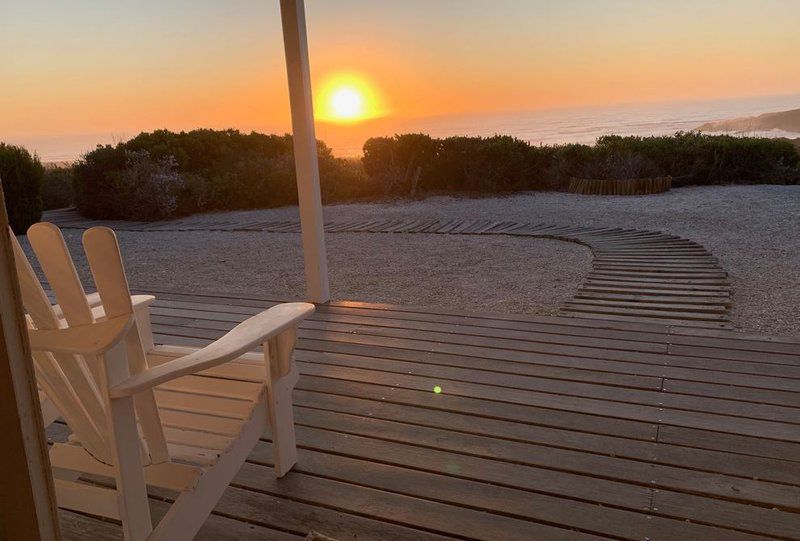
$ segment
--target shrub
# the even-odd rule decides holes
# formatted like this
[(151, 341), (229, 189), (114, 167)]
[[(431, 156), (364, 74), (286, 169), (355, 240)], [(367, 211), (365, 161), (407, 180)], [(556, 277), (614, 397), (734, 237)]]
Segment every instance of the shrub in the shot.
[(415, 196), (417, 192), (422, 176), (431, 174), (431, 168), (439, 150), (439, 142), (424, 134), (405, 134), (395, 136), (391, 138), (384, 137), (372, 138), (366, 141), (363, 147), (364, 155), (362, 159), (364, 170), (374, 185), (375, 189), (383, 195), (391, 195), (398, 194)]
[[(743, 183), (800, 183), (800, 156), (791, 142), (783, 140), (677, 133), (672, 136), (644, 137), (605, 136), (593, 146), (578, 144), (535, 146), (511, 136), (433, 138), (424, 134), (412, 133), (368, 139), (361, 160), (337, 158), (321, 140), (317, 146), (322, 198), (325, 203), (376, 199), (391, 196), (416, 197), (434, 193), (463, 194), (508, 193), (525, 190), (565, 189), (573, 177), (604, 180), (672, 176), (676, 185)], [(165, 130), (142, 134), (116, 146), (100, 146), (85, 155), (74, 168), (75, 203), (81, 213), (90, 218), (150, 220), (211, 210), (263, 208), (297, 203), (292, 141), (289, 135), (244, 134), (234, 130), (203, 130), (176, 133)]]
[(44, 169), (38, 157), (32, 155), (24, 148), (0, 143), (0, 174), (10, 226), (16, 234), (23, 234), (29, 226), (41, 220), (42, 208), (41, 190)]
[(110, 172), (108, 176), (110, 188), (120, 203), (116, 217), (133, 220), (159, 220), (173, 215), (178, 205), (178, 200), (184, 189), (184, 180), (176, 171), (177, 164), (174, 157), (169, 156), (153, 159), (147, 150), (130, 151), (126, 152), (126, 167), (122, 170)]
[[(797, 184), (800, 180), (800, 155), (789, 140), (709, 135), (679, 132), (672, 136), (644, 137), (604, 136), (594, 146), (571, 144), (548, 146), (533, 146), (524, 141), (509, 136), (479, 137), (452, 137), (439, 140), (418, 134), (396, 135), (392, 138), (372, 138), (364, 146), (364, 168), (371, 180), (388, 194), (416, 196), (416, 190), (409, 188), (409, 172), (415, 167), (420, 168), (419, 192), (473, 193), (477, 192), (500, 193), (527, 190), (565, 188), (571, 178), (624, 179), (672, 176), (676, 185), (740, 184)], [(419, 146), (424, 140), (424, 152), (408, 152), (409, 138)]]
[[(81, 214), (96, 219), (116, 218), (142, 220), (151, 220), (211, 210), (263, 208), (295, 204), (297, 197), (292, 141), (290, 135), (243, 134), (235, 130), (203, 130), (176, 133), (164, 130), (141, 134), (127, 142), (112, 146), (101, 146), (85, 155), (75, 168), (76, 203)], [(335, 157), (327, 146), (319, 141), (318, 152), (322, 197), (326, 202), (358, 199), (370, 196), (369, 186), (359, 164)], [(158, 191), (162, 192), (162, 199), (154, 200)], [(147, 209), (149, 201), (154, 208)]]
[(724, 135), (707, 135), (694, 132), (679, 132), (672, 136), (634, 137), (607, 136), (599, 138), (596, 147), (599, 152), (614, 154), (637, 154), (648, 160), (657, 172), (654, 176), (672, 176), (677, 185), (796, 183), (800, 180), (800, 156), (790, 141), (782, 139), (773, 139)]
[(494, 136), (489, 138), (469, 137), (451, 137), (442, 140), (439, 155), (430, 174), (425, 177), (425, 188), (437, 190), (499, 193), (537, 188), (532, 181), (530, 145), (526, 142), (509, 136)]
[(45, 167), (42, 188), (42, 198), (44, 210), (56, 209), (68, 207), (74, 205), (73, 176), (71, 167), (54, 166), (56, 167)]
[(86, 154), (73, 168), (75, 199), (76, 206), (82, 215), (93, 219), (112, 219), (117, 218), (124, 203), (114, 190), (112, 177), (114, 173), (120, 171), (125, 168), (127, 162), (124, 148), (119, 145), (115, 147), (98, 145), (96, 149)]

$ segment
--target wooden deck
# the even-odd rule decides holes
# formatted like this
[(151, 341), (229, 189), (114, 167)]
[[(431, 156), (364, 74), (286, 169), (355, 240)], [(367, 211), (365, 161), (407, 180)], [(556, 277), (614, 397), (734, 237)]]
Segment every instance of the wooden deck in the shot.
[[(728, 276), (715, 257), (697, 242), (661, 232), (618, 228), (604, 228), (488, 220), (444, 220), (435, 218), (328, 222), (324, 225), (327, 233), (490, 235), (558, 239), (587, 245), (593, 252), (592, 269), (574, 297), (561, 308), (564, 315), (625, 321), (651, 321), (666, 324), (674, 323), (713, 328), (730, 328), (729, 312), (732, 301)], [(300, 233), (300, 224), (296, 221), (270, 221), (246, 222), (222, 215), (218, 221), (207, 215), (197, 215), (182, 219), (153, 222), (93, 221), (82, 218), (73, 208), (46, 212), (44, 219), (64, 228), (86, 228), (96, 225), (105, 225), (120, 231), (154, 232), (159, 231), (218, 231), (237, 232)]]
[[(746, 335), (730, 331), (627, 321), (511, 315), (468, 315), (442, 310), (355, 303), (326, 304), (302, 327), (297, 356), (301, 377), (294, 395), (300, 462), (288, 476), (276, 482), (270, 468), (269, 438), (266, 434), (202, 530), (201, 539), (240, 540), (300, 540), (312, 529), (341, 540), (510, 540), (613, 539), (654, 540), (800, 539), (800, 339)], [(204, 344), (273, 301), (158, 292), (154, 316), (156, 339), (169, 344)], [(119, 539), (118, 526), (77, 514), (62, 512), (66, 539)], [(156, 494), (151, 501), (157, 517), (163, 512), (170, 494)], [(52, 438), (64, 438), (64, 425), (51, 428)]]

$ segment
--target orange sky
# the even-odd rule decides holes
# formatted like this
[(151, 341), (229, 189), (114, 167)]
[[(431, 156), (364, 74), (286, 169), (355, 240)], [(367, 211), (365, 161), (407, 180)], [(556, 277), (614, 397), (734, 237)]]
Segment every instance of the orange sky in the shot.
[[(361, 72), (375, 88), (391, 120), (460, 113), (524, 110), (601, 104), (800, 93), (800, 2), (793, 0), (660, 1), (618, 0), (575, 0), (568, 2), (521, 0), (408, 0), (402, 2), (307, 0), (312, 77), (316, 88), (338, 72)], [(4, 0), (0, 5), (0, 138), (65, 137), (83, 133), (122, 138), (156, 128), (230, 127), (282, 131), (288, 129), (288, 103), (277, 0), (225, 2), (202, 0), (96, 2), (92, 0)]]

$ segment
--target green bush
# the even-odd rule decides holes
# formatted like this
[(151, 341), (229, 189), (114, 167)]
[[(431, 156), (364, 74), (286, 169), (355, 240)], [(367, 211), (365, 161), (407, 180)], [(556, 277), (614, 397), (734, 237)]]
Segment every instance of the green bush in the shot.
[(655, 173), (650, 176), (672, 176), (676, 185), (751, 184), (795, 184), (800, 182), (800, 156), (790, 140), (722, 135), (706, 135), (695, 132), (679, 132), (672, 136), (638, 137), (607, 136), (599, 138), (596, 147), (597, 151), (609, 155), (619, 155), (624, 153), (641, 156), (650, 162)]
[(177, 208), (179, 198), (184, 190), (185, 180), (176, 170), (177, 164), (174, 157), (166, 156), (154, 159), (147, 150), (128, 151), (126, 153), (126, 168), (110, 172), (108, 176), (112, 190), (119, 203), (116, 218), (135, 220), (156, 220), (166, 218), (173, 215)]
[(0, 174), (10, 226), (16, 234), (23, 234), (29, 226), (41, 220), (42, 208), (41, 192), (44, 169), (38, 157), (32, 155), (24, 148), (0, 143)]
[(395, 136), (391, 138), (383, 137), (369, 139), (363, 146), (363, 156), (362, 161), (365, 172), (373, 184), (376, 191), (382, 195), (401, 194), (416, 195), (421, 179), (422, 171), (430, 175), (433, 162), (439, 153), (440, 142), (424, 134), (405, 134)]
[[(297, 196), (292, 141), (290, 135), (243, 134), (235, 130), (218, 131), (205, 129), (176, 133), (164, 130), (141, 134), (125, 143), (101, 146), (86, 154), (74, 168), (76, 204), (82, 215), (97, 219), (121, 219), (152, 220), (204, 211), (217, 210), (263, 208), (295, 204)], [(327, 146), (319, 141), (318, 150), (322, 197), (327, 202), (359, 199), (370, 196), (368, 183), (359, 165), (334, 156)], [(161, 199), (153, 200), (157, 191), (163, 192)], [(154, 201), (152, 209), (147, 209), (148, 201)]]
[(43, 209), (45, 210), (65, 208), (73, 205), (75, 198), (72, 184), (73, 182), (72, 167), (54, 166), (56, 167), (45, 167), (42, 188), (42, 193)]
[[(433, 138), (424, 134), (414, 133), (368, 139), (361, 160), (336, 158), (321, 140), (317, 146), (322, 198), (324, 203), (380, 199), (387, 197), (418, 197), (436, 193), (457, 194), (498, 194), (529, 190), (564, 189), (572, 178), (615, 179), (672, 176), (676, 185), (698, 185), (740, 183), (797, 184), (800, 180), (800, 156), (791, 141), (688, 133), (654, 137), (602, 136), (594, 146), (575, 144), (535, 146), (511, 136)], [(129, 141), (112, 146), (98, 146), (73, 167), (75, 202), (81, 214), (91, 218), (149, 220), (214, 210), (263, 208), (295, 204), (297, 199), (292, 142), (290, 135), (243, 134), (235, 130), (203, 130), (176, 133), (164, 130), (141, 134)]]
[[(510, 136), (432, 138), (418, 134), (397, 135), (391, 138), (372, 138), (365, 143), (363, 163), (367, 176), (387, 194), (410, 196), (427, 193), (501, 193), (525, 190), (563, 189), (572, 178), (623, 179), (672, 176), (676, 185), (741, 184), (800, 184), (800, 156), (792, 142), (786, 140), (712, 135), (679, 132), (672, 136), (644, 137), (604, 136), (594, 145), (571, 144), (548, 146), (535, 146)], [(408, 181), (414, 169), (420, 181), (413, 188)]]

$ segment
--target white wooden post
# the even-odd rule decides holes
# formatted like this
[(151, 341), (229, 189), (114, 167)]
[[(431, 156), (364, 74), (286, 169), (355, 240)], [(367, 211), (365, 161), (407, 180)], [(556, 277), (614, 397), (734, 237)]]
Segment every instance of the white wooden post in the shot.
[(291, 110), (294, 153), (296, 171), (308, 300), (315, 302), (327, 302), (330, 298), (319, 175), (317, 156), (308, 53), (305, 16), (304, 0), (280, 0), (281, 13)]
[(54, 491), (41, 413), (20, 293), (2, 188), (0, 183), (0, 433), (3, 439), (2, 462), (0, 480), (0, 539), (56, 540), (60, 538)]

